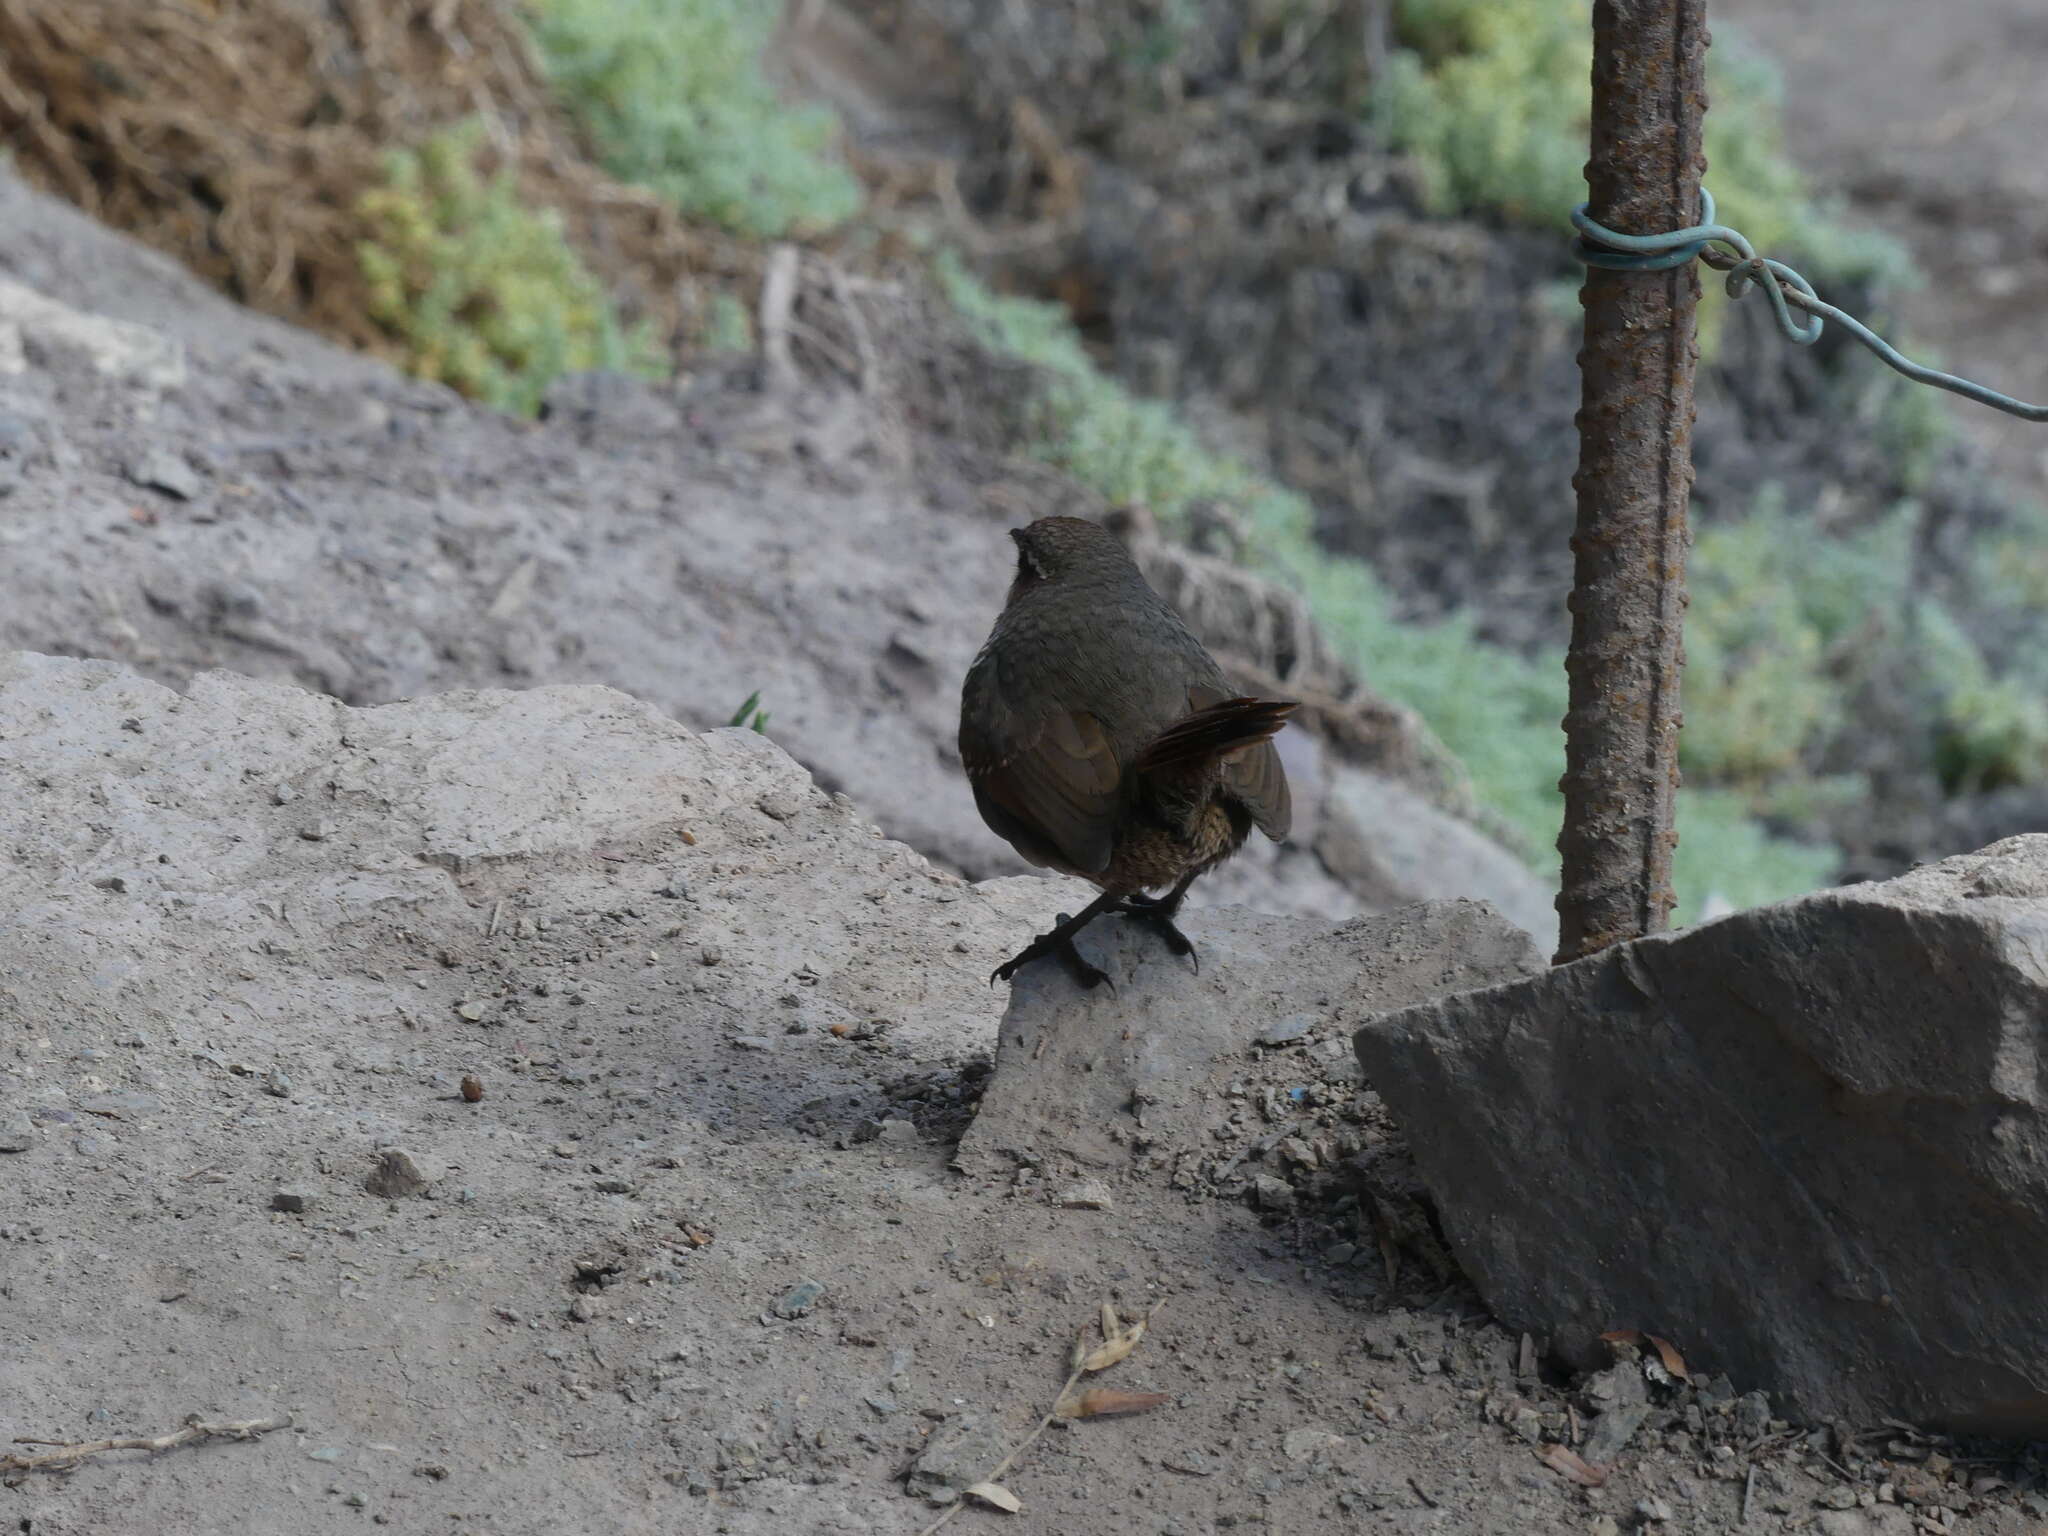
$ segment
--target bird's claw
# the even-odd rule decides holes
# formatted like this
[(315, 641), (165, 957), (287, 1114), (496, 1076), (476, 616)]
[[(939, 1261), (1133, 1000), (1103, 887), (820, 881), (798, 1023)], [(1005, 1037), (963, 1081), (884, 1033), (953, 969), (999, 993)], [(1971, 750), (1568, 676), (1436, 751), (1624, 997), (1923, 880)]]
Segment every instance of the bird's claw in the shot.
[[(1024, 965), (1050, 954), (1058, 954), (1082, 987), (1091, 989), (1096, 986), (1106, 984), (1115, 992), (1115, 984), (1108, 974), (1081, 956), (1071, 937), (1062, 937), (1053, 932), (1039, 936), (1017, 954), (999, 966), (991, 973), (990, 982), (991, 987), (998, 981), (1009, 981)], [(1063, 923), (1068, 920), (1063, 914), (1058, 921)]]

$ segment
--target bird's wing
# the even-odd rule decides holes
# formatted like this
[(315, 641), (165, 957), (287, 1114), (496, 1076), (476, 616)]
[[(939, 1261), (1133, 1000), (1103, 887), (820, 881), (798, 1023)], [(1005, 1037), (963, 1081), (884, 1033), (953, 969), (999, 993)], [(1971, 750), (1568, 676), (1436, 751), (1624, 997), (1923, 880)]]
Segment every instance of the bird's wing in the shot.
[[(1277, 749), (1269, 738), (1228, 754), (1223, 761), (1223, 777), (1228, 790), (1246, 806), (1256, 825), (1274, 841), (1284, 840), (1291, 828), (1291, 792)], [(1224, 689), (1198, 684), (1189, 688), (1188, 701), (1190, 713), (1209, 710), (1231, 698)]]
[(1062, 711), (1028, 720), (999, 707), (983, 711), (977, 725), (961, 724), (960, 749), (983, 819), (1031, 862), (1088, 876), (1101, 872), (1110, 862), (1123, 795), (1123, 773), (1107, 733), (1094, 715), (1081, 711)]

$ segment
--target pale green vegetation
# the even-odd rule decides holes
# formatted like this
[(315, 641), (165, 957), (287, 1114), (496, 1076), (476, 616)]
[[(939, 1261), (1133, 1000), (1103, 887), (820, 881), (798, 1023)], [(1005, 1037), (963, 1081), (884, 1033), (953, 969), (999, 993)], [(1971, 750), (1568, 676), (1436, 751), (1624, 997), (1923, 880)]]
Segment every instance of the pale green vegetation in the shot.
[(537, 0), (535, 33), (550, 82), (583, 124), (611, 174), (661, 194), (684, 213), (755, 239), (819, 233), (851, 218), (861, 209), (861, 188), (830, 150), (836, 126), (829, 112), (779, 103), (762, 73), (761, 56), (777, 23), (780, 4), (765, 0)]
[[(775, 24), (777, 6), (726, 0), (541, 0), (535, 11), (535, 37), (551, 82), (592, 139), (610, 172), (670, 199), (682, 213), (749, 238), (815, 235), (859, 212), (859, 186), (831, 149), (834, 126), (828, 113), (778, 103), (762, 72), (761, 53)], [(485, 179), (475, 168), (482, 126), (468, 123), (390, 157), (385, 184), (361, 200), (372, 234), (358, 248), (373, 317), (401, 344), (405, 366), (507, 411), (531, 415), (550, 381), (564, 371), (609, 368), (653, 374), (665, 367), (661, 350), (644, 331), (621, 326), (610, 296), (571, 248), (555, 211), (523, 205), (510, 174)], [(747, 311), (734, 295), (714, 293), (697, 344), (711, 352), (743, 350), (752, 343)]]
[[(1433, 206), (1445, 214), (1488, 214), (1521, 223), (1563, 225), (1570, 208), (1584, 200), (1591, 38), (1591, 0), (1397, 0), (1398, 41), (1370, 108), (1382, 133), (1419, 162)], [(1710, 106), (1705, 125), (1708, 177), (1724, 222), (1740, 229), (1767, 255), (1795, 252), (1835, 278), (1908, 279), (1910, 263), (1896, 241), (1848, 226), (1816, 199), (1785, 149), (1780, 110), (1782, 83), (1770, 62), (1718, 28), (1709, 58)]]
[(472, 122), (437, 134), (415, 152), (397, 151), (388, 158), (385, 185), (364, 195), (359, 205), (372, 233), (357, 248), (373, 318), (401, 344), (408, 369), (512, 413), (533, 414), (549, 381), (565, 371), (608, 368), (654, 374), (661, 370), (660, 352), (644, 334), (620, 327), (610, 297), (568, 244), (557, 212), (523, 205), (510, 172), (486, 180), (476, 168), (482, 125)]

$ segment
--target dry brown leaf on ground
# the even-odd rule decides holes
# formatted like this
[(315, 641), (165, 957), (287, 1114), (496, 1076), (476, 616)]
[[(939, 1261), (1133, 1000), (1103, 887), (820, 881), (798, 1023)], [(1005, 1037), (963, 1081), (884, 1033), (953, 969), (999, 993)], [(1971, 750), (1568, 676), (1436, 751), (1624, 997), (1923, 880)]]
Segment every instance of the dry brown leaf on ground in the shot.
[(1021, 1501), (1007, 1489), (991, 1481), (984, 1481), (964, 1489), (965, 1496), (973, 1498), (1009, 1513), (1021, 1512)]
[[(1076, 1388), (1085, 1373), (1105, 1369), (1129, 1356), (1145, 1333), (1151, 1313), (1126, 1326), (1110, 1302), (1101, 1305), (1099, 1320), (1105, 1343), (1089, 1350), (1085, 1325), (1077, 1334), (1068, 1358), (1070, 1373), (1054, 1403), (1031, 1432), (981, 1481), (965, 1491), (977, 1500), (1015, 1514), (1022, 1506), (998, 1481), (1054, 1421), (1120, 1415), (1150, 1410), (1168, 1402), (1167, 1393), (1132, 1393), (1099, 1388), (1077, 1394)], [(964, 1499), (952, 1505), (919, 1534), (934, 1536), (966, 1505)]]
[(1066, 1419), (1089, 1418), (1143, 1412), (1162, 1406), (1169, 1400), (1169, 1395), (1162, 1393), (1137, 1393), (1097, 1388), (1083, 1393), (1063, 1395), (1054, 1410), (1054, 1416)]
[(1636, 1329), (1618, 1329), (1601, 1334), (1602, 1341), (1613, 1343), (1628, 1343), (1640, 1349), (1646, 1345), (1654, 1350), (1663, 1366), (1672, 1376), (1684, 1380), (1690, 1380), (1688, 1367), (1681, 1353), (1667, 1340)]
[(1609, 1477), (1607, 1469), (1590, 1463), (1569, 1447), (1558, 1442), (1546, 1446), (1536, 1454), (1538, 1459), (1550, 1468), (1581, 1486), (1595, 1488), (1603, 1486)]
[(1086, 1354), (1080, 1363), (1080, 1370), (1091, 1373), (1100, 1371), (1120, 1362), (1131, 1354), (1144, 1335), (1149, 1320), (1141, 1319), (1126, 1327), (1115, 1326), (1115, 1313), (1105, 1305), (1103, 1318), (1105, 1342)]

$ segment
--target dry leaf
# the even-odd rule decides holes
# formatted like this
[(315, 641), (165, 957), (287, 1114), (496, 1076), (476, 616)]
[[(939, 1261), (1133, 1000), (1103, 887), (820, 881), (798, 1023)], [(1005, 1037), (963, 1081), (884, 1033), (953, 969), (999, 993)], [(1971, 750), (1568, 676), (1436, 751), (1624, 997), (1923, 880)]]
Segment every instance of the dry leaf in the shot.
[(1575, 1451), (1563, 1444), (1551, 1443), (1537, 1453), (1538, 1459), (1553, 1470), (1584, 1487), (1595, 1488), (1603, 1486), (1608, 1476), (1607, 1469), (1589, 1463)]
[(1645, 1335), (1655, 1349), (1666, 1370), (1672, 1375), (1680, 1379), (1689, 1380), (1689, 1374), (1685, 1361), (1675, 1346), (1666, 1340), (1653, 1335)]
[(1073, 1419), (1143, 1412), (1163, 1405), (1170, 1399), (1165, 1393), (1135, 1393), (1109, 1389), (1092, 1389), (1086, 1392), (1064, 1396), (1055, 1407), (1054, 1415), (1061, 1418)]
[(964, 1489), (965, 1494), (1006, 1512), (1014, 1514), (1020, 1512), (1022, 1506), (1017, 1497), (1001, 1485), (991, 1482), (981, 1482)]
[(1640, 1349), (1646, 1345), (1653, 1348), (1666, 1371), (1678, 1379), (1690, 1380), (1689, 1371), (1681, 1354), (1669, 1341), (1636, 1329), (1620, 1329), (1602, 1333), (1601, 1340), (1612, 1343), (1627, 1343)]
[(1147, 1326), (1146, 1321), (1141, 1319), (1107, 1338), (1107, 1342), (1090, 1351), (1081, 1362), (1080, 1369), (1087, 1372), (1098, 1372), (1121, 1361), (1129, 1356), (1142, 1338)]
[(1086, 1331), (1084, 1326), (1077, 1334), (1069, 1358), (1070, 1371), (1079, 1373), (1089, 1353), (1086, 1338)]

